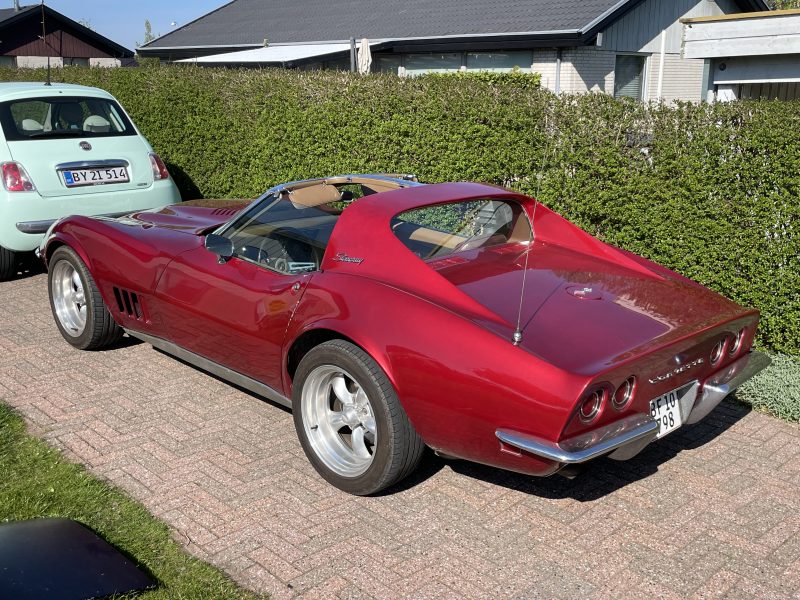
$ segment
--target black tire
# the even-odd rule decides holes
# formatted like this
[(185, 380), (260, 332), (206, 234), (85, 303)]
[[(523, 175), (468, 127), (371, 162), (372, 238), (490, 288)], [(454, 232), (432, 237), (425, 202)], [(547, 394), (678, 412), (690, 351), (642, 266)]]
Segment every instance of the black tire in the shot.
[[(293, 415), (296, 431), (306, 456), (320, 475), (337, 488), (355, 495), (367, 495), (376, 493), (398, 482), (415, 470), (423, 454), (425, 445), (412, 426), (387, 376), (375, 361), (359, 347), (343, 340), (333, 340), (319, 345), (308, 352), (300, 362), (294, 377), (293, 394)], [(372, 460), (363, 473), (346, 476), (332, 469), (322, 455), (331, 456), (319, 449), (319, 437), (314, 445), (308, 435), (319, 436), (320, 425), (306, 421), (314, 418), (308, 414), (314, 401), (309, 398), (325, 398), (325, 393), (315, 395), (310, 391), (316, 388), (317, 374), (330, 368), (340, 369), (352, 379), (351, 383), (365, 393), (374, 421), (372, 427), (376, 430), (377, 440), (371, 448)], [(336, 394), (332, 390), (326, 398), (316, 402), (336, 404)], [(340, 431), (353, 428), (345, 424), (337, 435), (345, 440), (348, 434)]]
[[(48, 278), (48, 291), (52, 313), (58, 329), (66, 341), (76, 348), (83, 350), (94, 350), (106, 347), (120, 339), (124, 333), (111, 316), (89, 271), (79, 256), (70, 247), (62, 246), (55, 251), (49, 261)], [(67, 317), (60, 317), (56, 306), (59, 302), (55, 295), (64, 296), (58, 281), (59, 274), (69, 270), (70, 267), (79, 278), (82, 287), (85, 310), (85, 322), (83, 327), (71, 326)]]
[(16, 273), (17, 259), (17, 253), (2, 247), (0, 247), (0, 281), (5, 281), (11, 278)]

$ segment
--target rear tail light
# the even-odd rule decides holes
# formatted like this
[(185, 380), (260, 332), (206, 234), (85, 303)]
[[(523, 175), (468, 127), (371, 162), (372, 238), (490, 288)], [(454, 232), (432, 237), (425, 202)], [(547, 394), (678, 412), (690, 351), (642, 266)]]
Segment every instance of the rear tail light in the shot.
[(634, 395), (636, 383), (636, 379), (634, 376), (630, 376), (616, 390), (612, 398), (612, 405), (617, 410), (622, 410), (630, 403)]
[(150, 153), (149, 156), (152, 168), (154, 180), (161, 180), (169, 178), (169, 173), (166, 166), (162, 160), (158, 155), (154, 153)]
[(734, 338), (732, 338), (730, 342), (728, 351), (730, 356), (733, 356), (738, 353), (742, 346), (746, 332), (745, 328), (741, 328)]
[(605, 390), (601, 388), (598, 388), (588, 394), (580, 404), (579, 413), (581, 419), (584, 423), (588, 423), (594, 420), (599, 414), (605, 394)]
[(2, 169), (3, 185), (6, 190), (10, 192), (18, 192), (35, 191), (35, 187), (30, 177), (22, 165), (16, 162), (6, 162), (1, 165)]
[(720, 361), (723, 355), (725, 343), (725, 339), (718, 341), (713, 348), (710, 355), (710, 361), (712, 365), (716, 366)]

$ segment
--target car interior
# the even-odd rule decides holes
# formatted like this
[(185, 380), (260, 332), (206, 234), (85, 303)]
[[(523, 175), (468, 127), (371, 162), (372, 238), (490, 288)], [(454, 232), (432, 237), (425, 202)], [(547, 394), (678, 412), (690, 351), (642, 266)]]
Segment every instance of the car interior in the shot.
[[(224, 234), (233, 241), (236, 256), (283, 274), (292, 274), (318, 270), (338, 217), (349, 204), (364, 196), (401, 187), (395, 182), (368, 178), (348, 177), (313, 181), (290, 185), (267, 197), (240, 215)], [(430, 206), (400, 214), (393, 218), (391, 226), (396, 237), (417, 256), (426, 260), (440, 258), (453, 253), (513, 242), (525, 242), (530, 239), (530, 227), (521, 207), (515, 203), (492, 199), (480, 199), (457, 203)]]

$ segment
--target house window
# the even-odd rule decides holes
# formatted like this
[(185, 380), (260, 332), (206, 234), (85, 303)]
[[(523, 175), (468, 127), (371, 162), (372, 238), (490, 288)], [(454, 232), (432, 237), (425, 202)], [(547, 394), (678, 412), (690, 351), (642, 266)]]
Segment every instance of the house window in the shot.
[(372, 68), (372, 72), (389, 73), (398, 74), (402, 63), (402, 59), (401, 55), (391, 55), (378, 55), (374, 57)]
[(8, 67), (12, 68), (16, 67), (16, 57), (12, 56), (7, 56), (3, 55), (5, 56), (0, 56), (0, 67)]
[(615, 65), (614, 97), (629, 97), (638, 100), (643, 100), (644, 82), (644, 74), (646, 57), (638, 55), (617, 55)]
[(532, 55), (530, 51), (508, 51), (504, 52), (468, 52), (466, 55), (466, 66), (467, 70), (492, 71), (497, 72), (509, 72), (516, 68), (524, 72), (529, 72), (532, 64)]
[(405, 58), (405, 70), (408, 75), (419, 75), (430, 72), (449, 72), (458, 71), (461, 69), (463, 53), (436, 53), (424, 54), (420, 53), (418, 54), (408, 54)]
[(64, 57), (63, 62), (64, 66), (70, 66), (89, 67), (89, 58), (71, 57)]

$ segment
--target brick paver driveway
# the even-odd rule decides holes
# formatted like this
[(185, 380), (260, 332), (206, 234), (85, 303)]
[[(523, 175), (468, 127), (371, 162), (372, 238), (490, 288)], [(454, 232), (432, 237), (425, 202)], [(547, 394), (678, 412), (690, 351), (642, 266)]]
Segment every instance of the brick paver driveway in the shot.
[(429, 456), (418, 475), (393, 492), (376, 498), (357, 498), (340, 493), (315, 475), (296, 440), (289, 413), (139, 343), (100, 353), (76, 352), (59, 337), (50, 315), (44, 274), (35, 274), (0, 285), (0, 398), (23, 412), (33, 431), (94, 472), (120, 486), (170, 525), (190, 552), (223, 568), (245, 586), (281, 598), (295, 595), (357, 597), (513, 597), (606, 598), (610, 597), (699, 598), (713, 597), (800, 598), (800, 428), (724, 403), (703, 423), (677, 432), (625, 464), (602, 460), (572, 482), (558, 476), (542, 480)]

